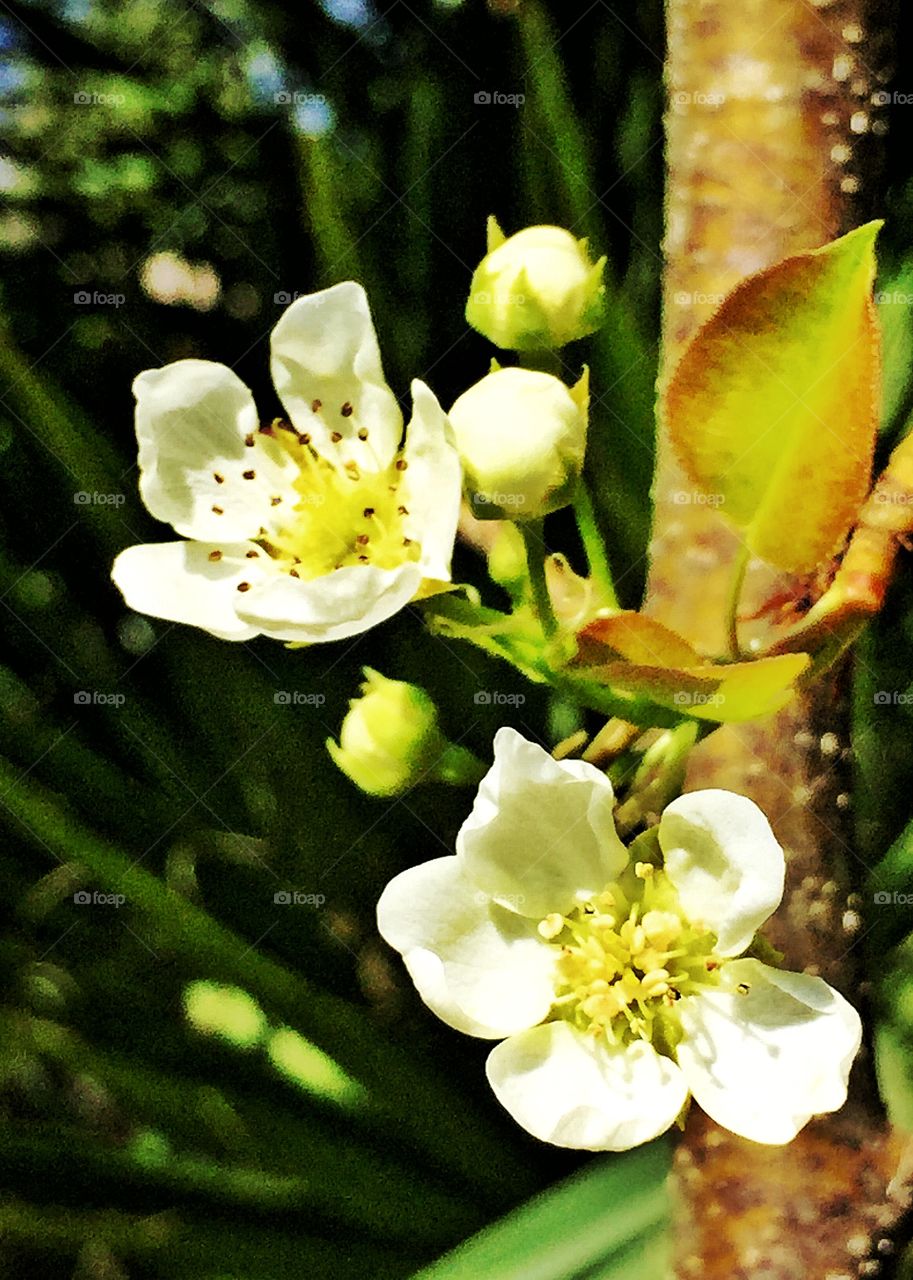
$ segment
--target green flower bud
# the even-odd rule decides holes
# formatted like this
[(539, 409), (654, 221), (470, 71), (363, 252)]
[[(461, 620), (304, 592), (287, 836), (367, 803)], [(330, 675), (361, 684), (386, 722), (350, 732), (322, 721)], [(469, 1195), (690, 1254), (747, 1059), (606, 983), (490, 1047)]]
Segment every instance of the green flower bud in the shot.
[(343, 773), (367, 794), (382, 797), (390, 797), (404, 792), (438, 762), (447, 745), (438, 727), (437, 709), (428, 694), (413, 684), (391, 680), (366, 666), (360, 697), (351, 700), (341, 728), (338, 745), (331, 738), (326, 744), (331, 757)]
[(488, 253), (474, 273), (466, 309), (466, 321), (499, 347), (524, 351), (554, 349), (594, 332), (604, 320), (604, 287), (602, 280), (606, 257), (593, 264), (589, 257), (586, 240), (577, 241), (569, 231), (556, 226), (533, 226), (506, 239), (493, 216), (488, 222)]
[(588, 378), (587, 371), (572, 390), (550, 373), (507, 367), (488, 374), (457, 399), (449, 415), (464, 471), (464, 488), (475, 515), (481, 519), (535, 520), (568, 504), (572, 499), (585, 456), (588, 413)]

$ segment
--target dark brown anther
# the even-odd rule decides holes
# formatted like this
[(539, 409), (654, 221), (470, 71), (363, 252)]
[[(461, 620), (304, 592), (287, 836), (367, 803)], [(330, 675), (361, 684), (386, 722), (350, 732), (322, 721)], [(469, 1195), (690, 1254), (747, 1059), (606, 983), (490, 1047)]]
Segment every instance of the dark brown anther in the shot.
[(351, 417), (354, 411), (352, 404), (347, 402), (342, 405), (340, 412), (343, 417)]
[(209, 561), (214, 563), (220, 561), (222, 558), (222, 554), (221, 550), (214, 550), (209, 553), (208, 557)]
[(253, 470), (248, 470), (243, 473), (243, 478), (247, 480), (254, 480), (256, 477), (256, 472)]
[(322, 407), (322, 403), (320, 399), (314, 399), (311, 404), (311, 411), (316, 414)]
[(339, 443), (343, 438), (341, 433), (337, 431), (332, 431), (330, 438), (333, 443)]
[(372, 507), (366, 507), (363, 511), (363, 518), (369, 518), (373, 517), (375, 513), (375, 509)]
[(224, 514), (224, 509), (216, 505), (213, 505), (211, 509), (214, 514), (220, 514), (218, 515)]
[(271, 506), (275, 507), (281, 504), (282, 500), (281, 496), (275, 496), (270, 499), (271, 503)]
[(398, 471), (405, 471), (408, 466), (407, 460), (401, 458), (396, 460), (395, 466)]
[(213, 477), (217, 484), (223, 484), (225, 479), (221, 474), (217, 473), (213, 473)]
[(399, 515), (408, 515), (409, 513), (407, 509), (404, 505), (400, 505), (397, 509)]
[(366, 441), (368, 438), (368, 429), (363, 427), (358, 432), (358, 438), (362, 441)]
[(364, 546), (369, 543), (369, 535), (365, 534), (361, 534), (356, 537), (356, 543), (359, 545)]
[(246, 554), (246, 558), (250, 559), (259, 558), (259, 551), (251, 549)]
[(242, 582), (237, 585), (237, 590), (242, 593), (246, 592), (250, 590), (251, 584), (247, 582)]
[(246, 447), (254, 447), (255, 438), (254, 433), (250, 433), (245, 436), (244, 443)]

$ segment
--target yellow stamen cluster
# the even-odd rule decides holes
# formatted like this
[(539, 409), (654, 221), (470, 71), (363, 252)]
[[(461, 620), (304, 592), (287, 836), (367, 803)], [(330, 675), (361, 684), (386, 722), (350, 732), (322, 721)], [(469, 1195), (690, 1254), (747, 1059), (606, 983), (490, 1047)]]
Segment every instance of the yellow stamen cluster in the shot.
[(354, 462), (341, 460), (334, 462), (316, 451), (309, 438), (275, 422), (268, 434), (300, 467), (294, 486), (299, 501), (285, 515), (286, 521), (262, 543), (271, 556), (287, 563), (290, 574), (309, 580), (349, 565), (370, 564), (385, 570), (420, 557), (420, 545), (412, 533), (408, 510), (399, 489), (407, 464), (400, 454), (384, 469), (373, 473), (363, 470)]
[(698, 986), (718, 981), (718, 959), (713, 955), (714, 936), (686, 921), (678, 906), (677, 896), (664, 873), (647, 863), (638, 863), (633, 871), (565, 916), (555, 913), (545, 917), (538, 926), (540, 936), (560, 947), (554, 1012), (588, 1033), (618, 1045), (639, 1038), (673, 1049), (676, 1036), (674, 1009), (678, 999), (695, 991)]

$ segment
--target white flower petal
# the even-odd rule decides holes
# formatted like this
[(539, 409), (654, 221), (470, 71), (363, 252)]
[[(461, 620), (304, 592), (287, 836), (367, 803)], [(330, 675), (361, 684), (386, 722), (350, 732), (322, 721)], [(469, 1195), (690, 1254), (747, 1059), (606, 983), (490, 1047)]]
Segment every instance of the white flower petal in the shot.
[[(384, 377), (377, 339), (364, 289), (356, 282), (346, 282), (296, 300), (284, 313), (271, 333), (272, 375), (277, 392), (295, 428), (310, 435), (316, 448), (333, 462), (353, 460), (366, 470), (381, 470), (389, 464), (398, 446), (402, 431), (402, 415)], [(330, 441), (334, 431), (344, 437), (338, 444)], [(357, 437), (362, 428), (369, 432), (365, 442)]]
[(248, 592), (238, 606), (239, 616), (266, 635), (279, 640), (312, 643), (340, 640), (358, 634), (386, 620), (406, 605), (415, 595), (421, 584), (422, 572), (419, 563), (409, 562), (390, 570), (382, 570), (370, 565), (352, 565), (310, 580), (294, 579), (287, 575), (277, 577)]
[(544, 1142), (577, 1149), (623, 1151), (650, 1140), (667, 1130), (683, 1108), (689, 1091), (678, 1065), (659, 1054), (647, 1043), (639, 1040), (624, 1048), (613, 1048), (559, 1020), (516, 1034), (492, 1050), (487, 1061), (487, 1077), (499, 1101), (522, 1127)]
[(747, 798), (725, 790), (709, 789), (686, 794), (671, 802), (662, 815), (658, 833), (667, 873), (678, 893), (683, 908), (693, 921), (702, 923), (718, 936), (717, 952), (724, 956), (738, 955), (749, 946), (756, 931), (781, 902), (785, 870), (784, 854), (761, 810)]
[(578, 899), (602, 891), (627, 864), (627, 853), (616, 834), (613, 818), (614, 795), (609, 779), (595, 767), (579, 760), (555, 761), (542, 747), (528, 741), (513, 729), (501, 728), (494, 739), (494, 762), (480, 785), (472, 812), (458, 834), (457, 849), (471, 881), (491, 896), (527, 916), (541, 918), (550, 913), (569, 911)]
[[(744, 1137), (766, 1145), (790, 1142), (812, 1116), (836, 1110), (845, 1102), (848, 1076), (862, 1037), (859, 1014), (819, 977), (775, 970), (755, 960), (734, 960), (723, 967), (720, 986), (678, 1002), (684, 1037), (677, 1050), (678, 1061), (696, 1101), (717, 1123)], [(736, 989), (741, 982), (749, 988), (745, 995)]]
[(554, 996), (553, 975), (556, 951), (539, 938), (532, 923), (496, 904), (466, 879), (459, 858), (448, 855), (403, 871), (385, 888), (377, 907), (378, 928), (385, 941), (402, 953), (421, 997), (440, 1018), (457, 1029), (484, 1038), (498, 1038), (537, 1023), (548, 1013)]
[(412, 383), (413, 415), (406, 432), (404, 454), (408, 467), (403, 477), (402, 488), (404, 501), (409, 511), (409, 527), (421, 544), (421, 562), (426, 577), (448, 582), (450, 575), (450, 566), (460, 509), (462, 482), (461, 466), (447, 418), (435, 396), (423, 382), (416, 380)]
[[(258, 628), (238, 618), (236, 605), (244, 596), (238, 585), (260, 581), (271, 572), (271, 560), (250, 543), (216, 545), (182, 541), (162, 544), (146, 544), (130, 547), (118, 555), (112, 569), (112, 577), (131, 609), (155, 617), (199, 627), (222, 639), (243, 641), (258, 635)], [(220, 559), (212, 561), (209, 555), (220, 551)], [(256, 552), (256, 558), (247, 558), (250, 551)]]
[[(134, 381), (141, 495), (151, 514), (170, 524), (179, 534), (202, 541), (237, 540), (256, 537), (261, 527), (270, 527), (271, 499), (278, 496), (295, 503), (293, 484), (297, 471), (295, 464), (258, 431), (258, 417), (253, 398), (245, 384), (225, 365), (189, 358), (140, 374)], [(243, 472), (254, 468), (256, 479), (244, 480)]]

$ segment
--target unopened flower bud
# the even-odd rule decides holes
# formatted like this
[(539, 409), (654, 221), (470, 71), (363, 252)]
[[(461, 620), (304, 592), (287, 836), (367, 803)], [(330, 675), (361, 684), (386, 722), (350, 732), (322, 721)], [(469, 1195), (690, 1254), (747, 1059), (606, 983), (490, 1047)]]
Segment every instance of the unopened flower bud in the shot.
[(449, 415), (463, 465), (466, 494), (475, 515), (482, 519), (532, 520), (567, 505), (572, 499), (583, 465), (587, 437), (588, 378), (586, 373), (572, 390), (550, 373), (509, 367), (491, 372), (459, 397)]
[(366, 666), (360, 697), (352, 699), (340, 730), (339, 744), (328, 738), (326, 745), (330, 755), (341, 771), (364, 792), (377, 797), (391, 797), (402, 793), (421, 780), (473, 784), (481, 774), (482, 766), (470, 752), (449, 743), (439, 729), (436, 707), (427, 693), (411, 683), (391, 680)]
[(488, 252), (474, 273), (466, 309), (466, 321), (499, 347), (524, 351), (554, 349), (594, 332), (602, 322), (604, 310), (604, 287), (602, 279), (606, 258), (594, 263), (590, 260), (585, 239), (578, 241), (568, 230), (555, 226), (532, 226), (506, 238), (494, 218), (488, 220)]

